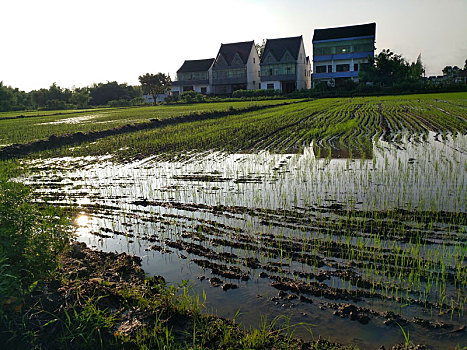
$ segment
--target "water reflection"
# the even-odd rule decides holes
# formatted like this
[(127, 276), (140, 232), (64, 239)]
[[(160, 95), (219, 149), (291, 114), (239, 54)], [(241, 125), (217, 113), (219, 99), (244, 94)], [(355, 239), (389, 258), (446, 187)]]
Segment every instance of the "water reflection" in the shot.
[[(356, 276), (366, 283), (360, 289), (364, 295), (377, 295), (361, 301), (360, 305), (381, 312), (398, 308), (392, 301), (401, 297), (401, 287), (407, 297), (420, 299), (419, 291), (436, 308), (439, 289), (463, 311), (466, 299), (459, 299), (465, 284), (431, 288), (438, 266), (443, 266), (453, 279), (458, 278), (452, 271), (464, 271), (462, 250), (465, 240), (465, 220), (459, 219), (466, 210), (466, 193), (467, 136), (438, 141), (432, 133), (425, 143), (407, 142), (398, 146), (379, 139), (370, 152), (319, 150), (313, 146), (304, 148), (302, 154), (227, 154), (220, 152), (194, 154), (180, 160), (153, 157), (126, 164), (114, 164), (108, 159), (98, 161), (91, 158), (67, 158), (48, 160), (36, 165), (40, 171), (24, 182), (34, 184), (43, 197), (60, 205), (74, 203), (84, 210), (74, 220), (79, 240), (105, 251), (122, 251), (142, 257), (144, 270), (151, 275), (162, 275), (169, 281), (175, 283), (188, 279), (198, 293), (206, 289), (210, 306), (222, 311), (222, 316), (232, 316), (239, 308), (251, 310), (242, 319), (245, 325), (254, 325), (260, 313), (276, 316), (286, 313), (294, 322), (316, 322), (316, 333), (373, 348), (381, 345), (379, 337), (369, 340), (368, 334), (384, 334), (387, 342), (395, 343), (400, 337), (400, 330), (388, 327), (376, 319), (366, 326), (336, 317), (326, 298), (316, 297), (311, 305), (306, 302), (277, 301), (277, 291), (270, 283), (285, 276), (301, 283), (320, 281), (323, 288), (351, 289), (349, 276)], [(427, 283), (422, 282), (414, 289), (411, 282), (397, 280), (401, 257), (419, 260), (432, 270), (420, 269), (420, 277), (428, 276)], [(220, 288), (211, 288), (208, 279), (215, 276), (217, 267), (236, 269), (250, 277), (249, 281), (231, 279), (239, 288), (226, 292)], [(450, 318), (441, 313), (428, 317), (429, 308), (416, 304), (397, 312), (407, 319), (424, 315), (427, 320), (458, 325), (465, 323), (465, 313)], [(440, 334), (419, 327), (410, 330), (411, 336), (438, 345)], [(381, 212), (393, 216), (389, 222), (379, 224), (375, 217)], [(344, 273), (340, 266), (354, 259), (354, 254), (360, 254), (359, 265), (349, 264)], [(459, 340), (442, 338), (440, 342), (463, 343), (467, 335), (459, 333)], [(398, 287), (393, 292), (382, 289), (385, 285)], [(365, 338), (365, 343), (346, 334)], [(379, 271), (390, 268), (389, 273), (383, 276)], [(214, 262), (214, 270), (205, 267)], [(373, 262), (384, 262), (375, 268)]]
[(76, 218), (75, 217), (74, 223), (76, 227), (76, 234), (79, 236), (89, 236), (90, 234), (90, 217), (84, 212), (80, 212)]

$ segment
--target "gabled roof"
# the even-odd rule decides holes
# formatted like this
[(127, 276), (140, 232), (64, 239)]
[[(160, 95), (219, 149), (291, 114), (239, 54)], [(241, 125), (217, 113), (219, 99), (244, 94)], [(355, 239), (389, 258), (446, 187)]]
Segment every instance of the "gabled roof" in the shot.
[(222, 55), (222, 56), (230, 66), (234, 57), (237, 52), (244, 64), (246, 64), (253, 45), (254, 45), (254, 41), (249, 41), (247, 42), (242, 42), (225, 44), (221, 44), (221, 46), (218, 55)]
[(192, 72), (208, 71), (210, 67), (211, 67), (215, 59), (213, 58), (209, 58), (211, 59), (191, 60), (185, 60), (183, 64), (176, 73)]
[(287, 50), (290, 52), (294, 59), (298, 59), (298, 55), (300, 50), (300, 48), (302, 41), (302, 35), (297, 37), (293, 37), (274, 39), (267, 39), (265, 47), (263, 53), (261, 63), (269, 52), (273, 55), (276, 60), (279, 61)]
[(312, 41), (328, 40), (332, 39), (349, 38), (353, 37), (370, 36), (375, 36), (376, 28), (376, 23), (370, 23), (366, 24), (350, 26), (322, 29), (314, 29), (314, 35)]

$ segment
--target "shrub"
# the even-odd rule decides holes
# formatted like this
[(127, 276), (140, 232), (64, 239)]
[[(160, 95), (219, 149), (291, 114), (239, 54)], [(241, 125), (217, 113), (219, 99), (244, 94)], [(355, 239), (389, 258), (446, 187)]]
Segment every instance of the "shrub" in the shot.
[(188, 92), (183, 92), (180, 96), (180, 100), (182, 100), (186, 102), (187, 103), (201, 102), (205, 102), (205, 96), (195, 91), (186, 91)]
[(131, 105), (130, 101), (129, 101), (125, 99), (121, 99), (117, 100), (112, 100), (108, 102), (108, 106), (113, 107), (127, 107)]
[(130, 102), (130, 104), (133, 106), (141, 106), (146, 104), (146, 102), (144, 98), (142, 97), (137, 97), (133, 98)]
[(61, 210), (50, 206), (39, 206), (34, 200), (31, 188), (20, 183), (11, 180), (8, 172), (8, 167), (1, 163), (0, 172), (0, 259), (2, 263), (1, 273), (18, 280), (23, 288), (27, 287), (36, 280), (46, 277), (58, 264), (58, 253), (67, 246), (71, 238), (70, 229)]
[(264, 90), (260, 89), (258, 90), (237, 90), (233, 92), (232, 97), (237, 98), (245, 97), (248, 98), (256, 97), (271, 96), (281, 96), (282, 94), (281, 90), (276, 90), (270, 89)]

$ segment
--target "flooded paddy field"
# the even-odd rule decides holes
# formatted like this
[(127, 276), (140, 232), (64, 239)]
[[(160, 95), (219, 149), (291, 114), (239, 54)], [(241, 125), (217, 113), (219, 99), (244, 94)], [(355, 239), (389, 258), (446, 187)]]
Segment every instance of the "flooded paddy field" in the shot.
[(257, 326), (263, 317), (287, 316), (292, 324), (306, 322), (310, 329), (298, 328), (294, 334), (306, 338), (321, 336), (368, 350), (403, 342), (402, 330), (409, 331), (411, 342), (426, 344), (435, 349), (467, 345), (466, 314), (467, 289), (466, 238), (467, 96), (460, 94), (444, 94), (437, 96), (425, 96), (318, 100), (173, 125), (106, 138), (72, 147), (66, 147), (24, 160), (32, 171), (23, 181), (34, 186), (38, 200), (76, 208), (75, 224), (78, 240), (103, 251), (122, 251), (142, 257), (144, 270), (150, 274), (164, 276), (168, 282), (177, 284), (187, 279), (201, 298), (205, 292), (207, 305), (220, 316), (235, 318), (246, 326)]
[[(375, 143), (372, 159), (321, 159), (316, 157), (311, 146), (299, 154), (231, 154), (212, 152), (187, 154), (180, 160), (161, 160), (157, 156), (126, 164), (114, 164), (111, 159), (98, 161), (93, 157), (51, 159), (35, 163), (36, 174), (28, 179), (43, 200), (79, 208), (77, 239), (104, 251), (123, 251), (143, 257), (143, 268), (150, 274), (161, 275), (174, 284), (188, 279), (198, 293), (206, 292), (208, 305), (221, 316), (232, 317), (239, 311), (238, 319), (246, 325), (258, 325), (260, 314), (270, 316), (287, 315), (292, 322), (310, 322), (312, 332), (346, 343), (355, 343), (365, 349), (402, 340), (399, 324), (409, 330), (413, 342), (432, 344), (465, 344), (467, 340), (465, 307), (467, 284), (465, 257), (466, 251), (466, 180), (465, 175), (467, 138), (463, 136), (438, 142), (431, 133), (426, 141), (418, 144), (404, 142), (404, 150), (383, 141)], [(297, 334), (306, 337), (308, 332), (297, 330)]]

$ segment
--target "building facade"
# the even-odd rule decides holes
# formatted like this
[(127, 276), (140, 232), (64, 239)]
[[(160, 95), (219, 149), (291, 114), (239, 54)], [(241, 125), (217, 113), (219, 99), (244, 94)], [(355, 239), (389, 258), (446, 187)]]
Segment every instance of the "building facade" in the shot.
[(175, 95), (188, 91), (195, 91), (204, 94), (211, 94), (212, 84), (212, 67), (214, 62), (214, 58), (209, 59), (195, 60), (186, 60), (177, 72), (177, 80), (172, 82), (172, 86), (171, 93)]
[(244, 42), (225, 44), (221, 44), (218, 54), (214, 62), (212, 70), (212, 93), (218, 95), (225, 95), (233, 93), (236, 90), (251, 90), (260, 88), (260, 76), (259, 57), (253, 40), (248, 42)]
[(313, 86), (320, 82), (325, 82), (332, 86), (337, 86), (346, 80), (350, 79), (354, 81), (358, 81), (358, 75), (361, 65), (368, 62), (368, 57), (374, 57), (376, 28), (376, 23), (369, 23), (367, 24), (314, 30), (313, 42)]
[(267, 39), (260, 63), (261, 71), (261, 89), (271, 89), (280, 90), (285, 93), (296, 90), (309, 89), (311, 85), (311, 68), (309, 59), (306, 55), (302, 36), (294, 37), (274, 39)]

